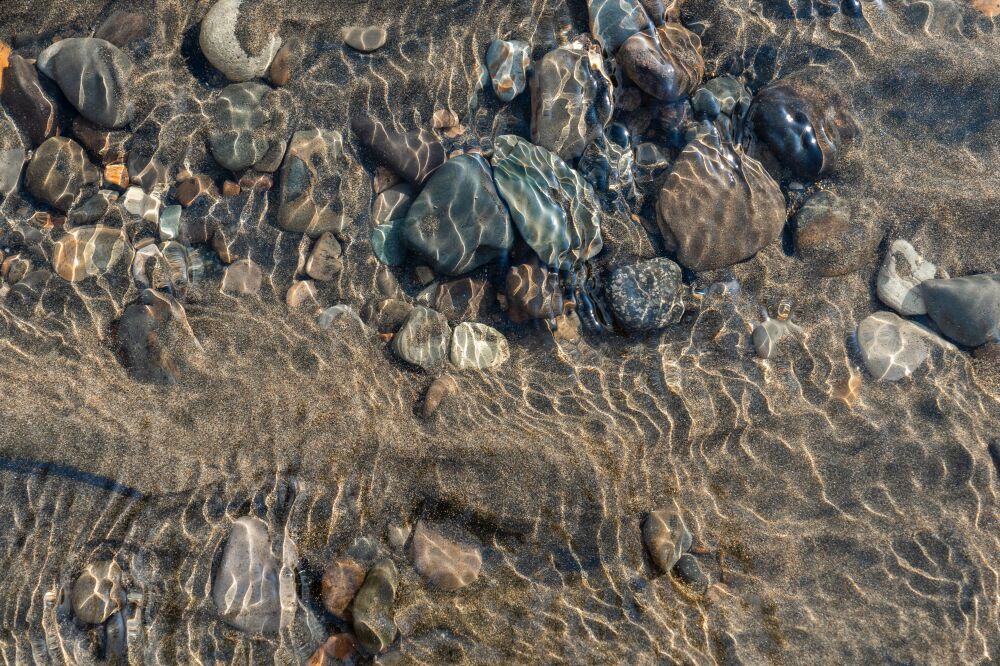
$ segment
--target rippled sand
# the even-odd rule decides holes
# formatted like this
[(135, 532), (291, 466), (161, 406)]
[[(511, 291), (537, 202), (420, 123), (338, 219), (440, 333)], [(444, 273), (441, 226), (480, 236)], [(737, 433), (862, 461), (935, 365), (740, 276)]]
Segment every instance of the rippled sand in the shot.
[[(221, 623), (210, 596), (211, 575), (233, 519), (252, 512), (296, 540), (303, 602), (322, 618), (314, 587), (326, 562), (344, 551), (391, 554), (400, 565), (398, 663), (882, 663), (929, 664), (990, 663), (1000, 658), (999, 460), (1000, 388), (997, 366), (940, 348), (909, 380), (880, 384), (865, 373), (851, 334), (860, 320), (879, 309), (873, 283), (886, 243), (859, 274), (815, 279), (779, 240), (746, 263), (699, 276), (702, 282), (739, 280), (739, 292), (713, 296), (658, 336), (557, 341), (543, 328), (506, 326), (512, 359), (498, 371), (458, 375), (460, 394), (425, 421), (416, 412), (432, 376), (403, 367), (379, 339), (346, 322), (326, 331), (282, 304), (298, 259), (298, 235), (278, 232), (265, 218), (275, 215), (273, 195), (236, 199), (218, 216), (238, 216), (266, 280), (259, 298), (232, 299), (207, 289), (190, 295), (185, 309), (204, 352), (188, 355), (180, 385), (165, 388), (132, 382), (110, 349), (109, 326), (137, 296), (126, 275), (65, 286), (29, 314), (0, 307), (0, 503), (7, 518), (0, 527), (0, 651), (7, 663), (86, 663), (86, 631), (58, 620), (46, 598), (93, 560), (117, 553), (142, 601), (131, 663), (297, 663), (306, 659), (331, 629), (298, 622), (276, 639), (252, 638)], [(686, 1), (684, 19), (702, 33), (708, 74), (755, 74), (762, 82), (810, 66), (826, 69), (853, 106), (862, 131), (829, 187), (845, 198), (872, 204), (891, 237), (909, 238), (952, 275), (997, 270), (1000, 241), (1000, 98), (995, 91), (1000, 52), (997, 24), (959, 2), (863, 2), (866, 20), (794, 14), (813, 2)], [(495, 36), (531, 41), (536, 58), (553, 46), (561, 25), (587, 31), (584, 2), (288, 2), (282, 18), (313, 50), (286, 90), (299, 127), (347, 130), (352, 110), (365, 109), (407, 128), (428, 124), (435, 108), (453, 108), (472, 136), (487, 142), (506, 115), (487, 94), (476, 112), (468, 111), (481, 57)], [(156, 20), (148, 52), (135, 59), (145, 74), (139, 132), (158, 139), (175, 161), (210, 173), (203, 105), (224, 83), (197, 52), (197, 26), (210, 2), (136, 2)], [(430, 591), (386, 531), (421, 517), (443, 518), (464, 527), (483, 543), (483, 571), (476, 583), (455, 593)], [(704, 597), (655, 572), (641, 545), (640, 523), (648, 510), (678, 504), (713, 585)], [(86, 35), (123, 2), (37, 3), (7, 0), (0, 35), (36, 31), (36, 53), (56, 36)], [(322, 302), (362, 301), (377, 279), (365, 219), (358, 219), (342, 276), (321, 290)], [(757, 359), (749, 337), (761, 307), (789, 297), (803, 334), (786, 338), (776, 359)], [(605, 266), (660, 253), (647, 236), (622, 213), (604, 216)], [(382, 23), (390, 31), (387, 47), (367, 57), (342, 49), (341, 26)]]

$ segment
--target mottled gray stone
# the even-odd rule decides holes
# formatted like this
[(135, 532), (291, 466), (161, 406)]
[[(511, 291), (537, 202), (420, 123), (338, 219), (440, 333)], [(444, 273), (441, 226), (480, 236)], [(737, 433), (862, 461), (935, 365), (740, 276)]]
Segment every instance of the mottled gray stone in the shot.
[(510, 356), (509, 345), (503, 334), (491, 327), (481, 323), (472, 323), (466, 322), (457, 326), (452, 333), (451, 349), (450, 354), (451, 361), (459, 370), (467, 370), (471, 369), (482, 370), (496, 367), (503, 364)]
[(433, 174), (409, 209), (401, 230), (403, 240), (412, 251), (432, 266), (436, 272), (447, 275), (458, 275), (505, 256), (513, 245), (514, 237), (507, 209), (496, 190), (488, 162), (478, 155), (464, 154), (448, 161)]
[(525, 89), (527, 82), (527, 74), (530, 63), (530, 48), (527, 43), (519, 40), (506, 41), (497, 39), (490, 43), (486, 56), (486, 61), (494, 91), (498, 98), (505, 102), (510, 102)]
[(36, 65), (41, 72), (55, 81), (73, 106), (87, 119), (101, 126), (114, 129), (125, 126), (132, 118), (133, 108), (130, 98), (131, 79), (134, 67), (131, 58), (114, 45), (102, 39), (90, 38), (68, 38), (57, 42), (43, 51), (39, 56)]
[(1000, 340), (1000, 272), (945, 279), (935, 279), (922, 282), (920, 287), (929, 316), (947, 337), (963, 345), (977, 347), (987, 342)]
[(596, 255), (603, 246), (600, 229), (599, 209), (591, 185), (555, 154), (514, 135), (505, 135), (497, 138), (493, 158), (494, 176), (500, 195), (508, 205), (514, 224), (526, 242), (549, 267), (571, 269)]
[(212, 122), (209, 138), (209, 145), (213, 156), (220, 165), (234, 172), (245, 170), (265, 158), (274, 144), (283, 141), (284, 125), (284, 115), (276, 107), (275, 93), (266, 85), (254, 82), (230, 84), (210, 106)]
[(426, 369), (432, 369), (440, 365), (445, 359), (448, 353), (452, 331), (445, 317), (438, 312), (422, 306), (416, 306), (409, 313), (402, 327), (394, 337), (392, 343), (392, 348), (399, 357), (408, 362)]
[(877, 277), (877, 293), (881, 301), (902, 315), (919, 315), (928, 313), (919, 285), (923, 282), (934, 278), (937, 272), (937, 267), (919, 255), (910, 243), (898, 238), (891, 244)]
[(257, 0), (219, 0), (208, 12), (202, 22), (199, 35), (199, 43), (203, 53), (210, 63), (225, 75), (230, 81), (241, 82), (263, 76), (281, 45), (281, 40), (277, 33), (277, 22), (271, 20), (266, 23), (258, 20), (259, 25), (252, 26), (255, 30), (268, 32), (263, 37), (260, 50), (255, 53), (248, 53), (236, 34), (242, 21), (247, 20), (245, 3), (249, 5)]
[(809, 198), (797, 212), (794, 219), (795, 233), (794, 240), (796, 252), (815, 274), (822, 277), (831, 277), (849, 274), (871, 264), (875, 257), (876, 249), (885, 233), (880, 214), (864, 200), (847, 201), (831, 192), (820, 191)]
[(924, 363), (930, 353), (925, 340), (929, 334), (914, 324), (890, 312), (876, 312), (865, 319), (858, 325), (857, 338), (863, 360), (869, 372), (878, 380), (896, 381), (909, 376)]
[(616, 60), (629, 79), (650, 96), (665, 102), (675, 102), (685, 98), (696, 90), (704, 75), (705, 65), (701, 52), (701, 41), (699, 37), (678, 23), (667, 23), (658, 27), (655, 31), (635, 33), (627, 39), (618, 52)]
[(212, 586), (213, 600), (223, 619), (229, 624), (239, 629), (252, 633), (276, 634), (280, 628), (281, 618), (281, 608), (279, 592), (279, 563), (272, 553), (266, 524), (258, 518), (245, 516), (236, 520), (224, 549), (222, 558)]
[(613, 55), (630, 36), (641, 31), (652, 31), (653, 23), (639, 0), (587, 0), (591, 32), (608, 54)]
[(697, 559), (689, 553), (686, 553), (679, 558), (674, 570), (680, 580), (697, 593), (702, 594), (709, 588), (710, 581), (702, 569)]
[(33, 196), (62, 211), (68, 211), (79, 200), (83, 186), (97, 181), (100, 176), (99, 170), (90, 163), (83, 148), (73, 140), (63, 137), (52, 137), (44, 142), (35, 152), (26, 170), (26, 186)]
[(628, 331), (645, 331), (654, 330), (679, 321), (684, 313), (682, 294), (682, 271), (677, 264), (665, 258), (656, 258), (627, 266), (619, 267), (613, 272), (609, 285), (612, 309), (616, 317)]

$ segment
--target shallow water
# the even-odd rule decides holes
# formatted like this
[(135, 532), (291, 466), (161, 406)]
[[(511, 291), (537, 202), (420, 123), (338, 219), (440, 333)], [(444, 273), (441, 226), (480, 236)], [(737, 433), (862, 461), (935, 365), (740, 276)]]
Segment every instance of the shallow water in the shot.
[[(366, 565), (389, 555), (400, 568), (395, 617), (401, 636), (379, 663), (843, 663), (942, 664), (994, 662), (1000, 652), (999, 461), (1000, 379), (996, 366), (961, 351), (936, 350), (911, 379), (878, 383), (865, 371), (852, 335), (859, 321), (880, 308), (874, 279), (889, 240), (906, 237), (952, 276), (998, 271), (1000, 188), (1000, 42), (996, 23), (959, 1), (862, 3), (865, 19), (848, 19), (831, 1), (687, 1), (681, 18), (703, 38), (707, 77), (726, 73), (743, 77), (751, 89), (809, 67), (821, 68), (852, 107), (861, 131), (824, 187), (873, 210), (887, 236), (864, 269), (835, 279), (813, 277), (783, 238), (737, 266), (696, 275), (697, 285), (736, 280), (740, 289), (708, 295), (661, 333), (630, 337), (588, 334), (576, 342), (554, 337), (545, 326), (493, 322), (511, 341), (511, 360), (495, 371), (455, 374), (461, 391), (428, 420), (417, 414), (432, 375), (405, 367), (371, 331), (344, 321), (322, 332), (311, 313), (290, 311), (283, 301), (300, 259), (300, 237), (273, 227), (277, 191), (222, 199), (209, 215), (238, 223), (243, 251), (266, 271), (260, 296), (237, 299), (221, 294), (211, 266), (183, 304), (201, 350), (185, 350), (180, 384), (151, 386), (131, 379), (110, 344), (112, 324), (139, 295), (126, 272), (51, 288), (30, 311), (0, 304), (0, 503), (8, 517), (0, 526), (0, 651), (6, 663), (96, 663), (93, 634), (58, 613), (59, 592), (91, 561), (116, 557), (135, 596), (128, 663), (302, 663), (339, 623), (318, 602), (318, 580), (328, 560), (348, 552)], [(456, 110), (467, 132), (447, 145), (489, 145), (530, 113), (525, 94), (505, 109), (489, 92), (476, 92), (479, 64), (494, 37), (525, 39), (536, 59), (555, 46), (564, 24), (572, 35), (588, 32), (585, 3), (578, 0), (415, 2), (298, 2), (282, 7), (282, 31), (304, 41), (307, 59), (281, 94), (293, 127), (349, 131), (351, 115), (361, 109), (404, 129), (429, 125), (434, 109)], [(152, 19), (152, 35), (133, 57), (143, 75), (135, 131), (145, 146), (158, 145), (168, 169), (221, 175), (205, 145), (206, 103), (227, 83), (198, 52), (198, 24), (212, 2), (58, 2), (50, 5), (4, 0), (0, 39), (33, 33), (18, 52), (34, 56), (55, 37), (86, 36), (115, 9), (140, 7)], [(249, 513), (268, 521), (274, 538), (295, 540), (300, 606), (292, 625), (274, 639), (250, 635), (223, 624), (211, 599), (212, 573), (233, 520)], [(390, 545), (389, 528), (422, 518), (459, 525), (482, 544), (483, 569), (476, 583), (453, 593), (428, 589), (405, 550)], [(344, 272), (320, 289), (319, 302), (361, 305), (375, 293), (379, 269), (369, 243), (370, 162), (363, 157), (343, 196), (362, 209), (347, 231)], [(642, 545), (641, 523), (648, 511), (679, 506), (712, 586), (703, 596), (656, 572)], [(634, 211), (655, 226), (649, 189), (645, 206), (602, 214), (605, 246), (596, 270), (662, 254), (658, 239), (628, 219)], [(763, 361), (752, 350), (750, 328), (786, 298), (803, 333), (783, 340), (779, 356)], [(364, 56), (342, 46), (342, 25), (385, 25), (387, 47)], [(11, 222), (20, 206), (12, 197), (0, 204), (0, 219)], [(396, 271), (405, 290), (417, 293), (406, 268)]]

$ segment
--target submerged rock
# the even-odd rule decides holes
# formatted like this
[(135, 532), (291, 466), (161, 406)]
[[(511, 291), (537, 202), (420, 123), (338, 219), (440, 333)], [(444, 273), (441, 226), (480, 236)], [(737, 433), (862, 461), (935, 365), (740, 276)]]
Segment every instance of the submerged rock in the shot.
[(365, 27), (351, 26), (343, 29), (343, 38), (346, 44), (352, 48), (363, 53), (369, 53), (379, 49), (385, 45), (387, 38), (387, 32), (383, 27), (377, 26), (369, 26)]
[(921, 282), (920, 289), (930, 318), (947, 337), (963, 345), (978, 347), (990, 341), (1000, 341), (1000, 272), (945, 279), (934, 279)]
[(327, 232), (341, 232), (345, 227), (350, 217), (357, 213), (353, 206), (353, 197), (345, 195), (352, 164), (345, 151), (341, 135), (336, 132), (317, 129), (295, 132), (290, 143), (281, 168), (281, 185), (279, 195), (278, 223), (282, 229), (315, 237)]
[(80, 197), (82, 188), (99, 180), (100, 172), (88, 159), (82, 147), (73, 140), (62, 137), (52, 137), (44, 142), (35, 152), (26, 170), (26, 185), (32, 195), (61, 211), (67, 211), (76, 204)]
[(486, 61), (494, 91), (498, 98), (505, 102), (510, 102), (525, 89), (527, 82), (527, 74), (530, 63), (530, 48), (527, 43), (519, 40), (506, 41), (498, 39), (491, 42), (486, 55)]
[(402, 327), (393, 338), (392, 348), (399, 357), (408, 362), (426, 369), (432, 369), (440, 365), (448, 354), (452, 331), (445, 317), (438, 312), (422, 306), (416, 306), (409, 313)]
[[(199, 41), (202, 52), (211, 64), (231, 81), (240, 82), (263, 76), (281, 45), (281, 40), (277, 33), (277, 23), (272, 15), (250, 15), (261, 3), (257, 0), (218, 0), (205, 16), (200, 26)], [(252, 39), (240, 39), (243, 33), (253, 35)], [(245, 25), (247, 21), (253, 22), (252, 26)]]
[(71, 230), (55, 243), (52, 264), (57, 274), (65, 280), (73, 282), (106, 273), (126, 255), (131, 252), (125, 236), (121, 229), (98, 225), (77, 227)]
[(347, 619), (347, 609), (362, 586), (365, 579), (365, 570), (354, 560), (347, 558), (335, 560), (328, 565), (324, 572), (321, 583), (323, 605), (334, 615), (341, 619)]
[(629, 37), (618, 52), (616, 58), (623, 71), (638, 87), (651, 96), (664, 102), (674, 102), (686, 98), (696, 90), (704, 75), (705, 65), (701, 52), (701, 39), (678, 23), (667, 23), (660, 26), (653, 32), (639, 32)]
[(505, 284), (505, 296), (506, 314), (515, 324), (537, 319), (553, 320), (567, 311), (571, 305), (564, 300), (561, 282), (557, 273), (551, 272), (544, 267), (527, 263), (511, 267), (507, 274)]
[(609, 285), (612, 309), (617, 320), (629, 331), (646, 331), (655, 330), (679, 321), (685, 312), (682, 297), (682, 272), (677, 264), (665, 258), (656, 258), (627, 266), (619, 267), (612, 275)]
[(854, 202), (853, 206), (834, 193), (821, 191), (809, 198), (796, 214), (794, 219), (795, 229), (794, 241), (796, 252), (810, 267), (814, 274), (823, 277), (831, 277), (843, 275), (856, 271), (871, 263), (884, 232), (878, 214), (862, 202)]
[(95, 38), (104, 40), (119, 48), (123, 48), (132, 42), (145, 38), (149, 33), (149, 24), (144, 14), (132, 12), (114, 11), (102, 24), (94, 34)]
[(398, 576), (397, 569), (391, 560), (386, 559), (380, 561), (368, 572), (364, 583), (353, 601), (353, 628), (359, 642), (368, 652), (376, 654), (384, 652), (395, 639), (397, 631), (393, 613)]
[(858, 325), (857, 338), (863, 360), (869, 372), (877, 379), (887, 381), (897, 381), (909, 376), (924, 363), (930, 353), (925, 340), (930, 337), (930, 333), (890, 312), (876, 312), (865, 319)]
[(133, 107), (130, 99), (131, 89), (131, 79), (134, 67), (131, 58), (114, 45), (102, 39), (92, 38), (68, 38), (57, 42), (43, 51), (39, 56), (36, 64), (39, 70), (57, 83), (68, 100), (86, 119), (103, 127), (114, 129), (124, 127), (132, 119)]
[(22, 171), (26, 155), (24, 148), (10, 148), (12, 149), (0, 150), (0, 196), (7, 196), (17, 191), (19, 186)]
[(445, 591), (455, 591), (472, 583), (477, 579), (482, 565), (482, 556), (478, 546), (460, 543), (447, 537), (420, 520), (414, 532), (412, 542), (414, 565), (418, 572), (438, 588)]
[(63, 122), (63, 111), (48, 93), (38, 75), (36, 67), (17, 54), (10, 54), (7, 68), (2, 69), (2, 79), (0, 79), (0, 100), (4, 108), (21, 132), (25, 134), (33, 146), (37, 146), (47, 139), (56, 135)]
[(115, 343), (123, 363), (133, 378), (139, 381), (157, 384), (175, 384), (179, 380), (180, 372), (167, 345), (161, 342), (173, 317), (172, 308), (177, 304), (167, 297), (147, 289), (142, 293), (142, 300), (127, 307), (115, 326)]
[(216, 161), (225, 168), (235, 172), (244, 170), (269, 157), (269, 152), (275, 144), (283, 145), (284, 116), (277, 108), (276, 96), (272, 89), (262, 83), (248, 82), (232, 84), (224, 88), (218, 99), (211, 104), (210, 111), (213, 122), (209, 137), (209, 146)]
[(351, 321), (363, 327), (364, 323), (351, 305), (347, 304), (338, 304), (325, 309), (318, 316), (318, 324), (321, 329), (326, 330), (330, 329), (336, 322), (345, 321)]
[(75, 581), (72, 592), (72, 605), (74, 613), (80, 621), (89, 624), (101, 624), (120, 608), (124, 595), (122, 587), (122, 570), (115, 561), (103, 561), (88, 565)]
[(445, 148), (430, 130), (422, 129), (405, 132), (399, 132), (388, 128), (381, 123), (365, 116), (357, 116), (351, 120), (352, 130), (361, 142), (370, 149), (377, 159), (408, 181), (419, 186), (423, 184), (431, 174), (447, 160)]
[(415, 194), (412, 186), (407, 183), (400, 183), (382, 191), (376, 197), (371, 211), (375, 224), (384, 224), (405, 218), (413, 201)]
[(639, 0), (587, 0), (591, 33), (609, 55), (614, 55), (630, 36), (641, 31), (652, 31), (653, 23)]
[(881, 301), (902, 315), (917, 315), (926, 314), (927, 310), (920, 287), (920, 283), (934, 278), (937, 272), (937, 266), (919, 255), (910, 243), (898, 238), (891, 244), (877, 277), (877, 293)]
[(313, 279), (321, 281), (330, 281), (343, 270), (343, 263), (341, 259), (342, 248), (338, 240), (331, 233), (327, 232), (320, 236), (314, 245), (305, 267), (306, 274)]
[(738, 80), (730, 76), (723, 76), (709, 80), (692, 95), (691, 104), (697, 116), (713, 120), (722, 115), (730, 116), (735, 120), (741, 120), (746, 116), (751, 103), (752, 97), (743, 84)]
[[(856, 134), (857, 127), (846, 104), (830, 85), (823, 85), (798, 77), (791, 77), (770, 83), (760, 90), (754, 98), (748, 115), (748, 124), (763, 149), (767, 151), (795, 176), (806, 178), (817, 178), (832, 172), (845, 143)], [(757, 148), (750, 151), (756, 155)]]
[(766, 359), (771, 358), (775, 355), (779, 342), (794, 332), (801, 332), (800, 328), (792, 322), (785, 320), (768, 318), (755, 326), (752, 332), (752, 342), (758, 357)]
[(579, 173), (569, 167), (554, 153), (511, 134), (497, 137), (493, 158), (494, 176), (500, 194), (509, 207), (513, 221), (522, 237), (548, 266), (561, 269), (571, 269), (596, 255), (603, 247), (598, 206), (591, 186)]
[(339, 633), (331, 636), (314, 652), (306, 663), (306, 666), (336, 666), (347, 662), (357, 651), (358, 645), (356, 639), (349, 633)]
[(461, 324), (453, 330), (450, 355), (451, 362), (460, 370), (466, 370), (473, 369), (482, 370), (496, 367), (504, 363), (509, 357), (510, 353), (506, 338), (496, 329), (481, 323), (471, 323), (467, 322)]
[(680, 514), (672, 509), (660, 509), (650, 513), (643, 524), (643, 541), (653, 561), (660, 570), (665, 573), (671, 571), (682, 555), (690, 549), (692, 542), (692, 536), (686, 527)]
[(266, 524), (258, 518), (245, 516), (235, 521), (224, 549), (222, 559), (214, 579), (212, 589), (213, 600), (223, 619), (229, 624), (244, 631), (252, 633), (277, 634), (281, 623), (281, 606), (279, 592), (279, 563), (272, 553)]
[(458, 392), (458, 385), (454, 378), (448, 375), (443, 375), (432, 382), (425, 395), (423, 403), (421, 407), (421, 414), (423, 418), (428, 418), (436, 412), (442, 402), (449, 396)]
[(695, 271), (708, 270), (729, 266), (749, 258), (779, 235), (785, 223), (785, 201), (779, 186), (758, 161), (714, 137), (704, 136), (688, 144), (676, 161), (659, 195), (657, 206), (657, 218), (668, 251), (675, 253), (679, 263)]
[(373, 252), (380, 262), (388, 266), (399, 266), (406, 262), (406, 248), (403, 240), (401, 220), (392, 223), (376, 225), (373, 229), (371, 240)]
[(263, 280), (263, 273), (260, 267), (250, 259), (241, 259), (226, 267), (220, 287), (223, 292), (235, 295), (250, 295), (259, 293)]
[(448, 275), (458, 275), (505, 256), (513, 245), (514, 236), (506, 206), (497, 193), (488, 163), (480, 155), (464, 154), (448, 161), (433, 174), (410, 208), (401, 228), (402, 237), (408, 247), (433, 267), (436, 272)]
[(702, 595), (709, 587), (710, 581), (703, 571), (697, 559), (689, 553), (684, 553), (678, 560), (674, 570), (680, 580), (694, 591)]
[(603, 61), (586, 42), (575, 42), (570, 45), (550, 51), (537, 64), (530, 81), (532, 110), (531, 141), (555, 153), (564, 160), (572, 160), (581, 156), (588, 145), (602, 135), (612, 116), (613, 109), (611, 80), (603, 68)]

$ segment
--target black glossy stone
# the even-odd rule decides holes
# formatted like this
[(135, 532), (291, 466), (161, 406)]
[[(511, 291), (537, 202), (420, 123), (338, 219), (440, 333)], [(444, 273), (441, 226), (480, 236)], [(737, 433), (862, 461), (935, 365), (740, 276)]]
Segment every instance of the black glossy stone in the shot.
[(674, 570), (680, 580), (697, 593), (703, 593), (707, 590), (710, 583), (709, 579), (703, 571), (697, 559), (689, 553), (682, 554), (676, 563)]
[(406, 132), (401, 132), (388, 128), (380, 122), (364, 116), (358, 116), (351, 120), (352, 130), (362, 144), (369, 148), (376, 159), (413, 184), (422, 185), (435, 170), (445, 163), (447, 157), (444, 147), (431, 131), (422, 128)]
[(133, 111), (130, 86), (134, 66), (131, 58), (114, 45), (102, 39), (90, 38), (68, 38), (55, 43), (40, 54), (36, 64), (39, 70), (57, 83), (71, 104), (87, 119), (103, 127), (115, 129), (123, 127), (131, 120)]
[(409, 248), (432, 266), (436, 272), (448, 275), (456, 275), (467, 272), (507, 254), (513, 243), (514, 235), (507, 209), (497, 192), (489, 165), (480, 155), (466, 154), (449, 160), (432, 175), (410, 208), (402, 226), (402, 238)]

